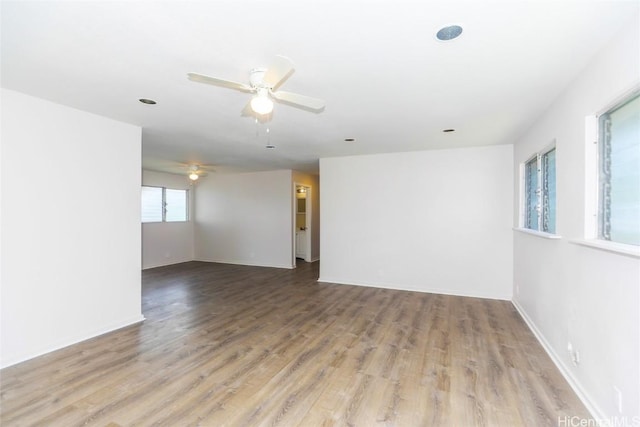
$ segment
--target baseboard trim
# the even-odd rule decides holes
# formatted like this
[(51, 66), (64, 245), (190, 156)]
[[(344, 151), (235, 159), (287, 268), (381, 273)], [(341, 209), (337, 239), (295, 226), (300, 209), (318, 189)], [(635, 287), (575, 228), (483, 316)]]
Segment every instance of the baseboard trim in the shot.
[(320, 282), (331, 283), (343, 285), (358, 286), (388, 289), (405, 291), (427, 293), (466, 297), (488, 299), (506, 301), (511, 301), (511, 295), (506, 295), (502, 296), (494, 295), (474, 294), (468, 293), (454, 292), (444, 289), (423, 289), (384, 283), (370, 283), (355, 282), (339, 279), (334, 279), (325, 277), (321, 277), (316, 281)]
[(286, 269), (291, 269), (295, 268), (295, 266), (283, 264), (276, 264), (254, 263), (248, 263), (247, 261), (231, 260), (212, 260), (196, 259), (193, 261), (203, 262), (224, 264), (237, 265), (251, 266), (256, 267), (281, 268)]
[(143, 271), (149, 269), (161, 267), (168, 266), (194, 261), (194, 259), (185, 259), (183, 260), (173, 260), (165, 263), (151, 264), (147, 265), (143, 265), (142, 269)]
[(24, 354), (10, 358), (7, 364), (3, 364), (0, 369), (3, 369), (35, 358), (85, 341), (113, 332), (117, 330), (144, 322), (145, 318), (142, 314), (119, 324), (108, 326), (104, 329), (97, 330), (82, 337), (75, 337), (58, 344), (53, 345), (51, 348), (30, 354)]
[(559, 370), (562, 375), (595, 420), (604, 420), (609, 418), (593, 401), (582, 387), (579, 381), (575, 378), (559, 356), (545, 338), (541, 331), (537, 328), (533, 320), (529, 317), (524, 309), (516, 300), (511, 300), (512, 304), (516, 309), (522, 318), (548, 355)]

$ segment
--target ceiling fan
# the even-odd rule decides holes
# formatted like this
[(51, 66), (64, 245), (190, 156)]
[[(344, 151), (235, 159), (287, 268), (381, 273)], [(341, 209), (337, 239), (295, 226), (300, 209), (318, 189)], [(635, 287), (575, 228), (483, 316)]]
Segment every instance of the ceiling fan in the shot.
[(212, 165), (208, 165), (193, 163), (176, 163), (176, 168), (179, 168), (182, 172), (180, 173), (186, 173), (191, 181), (196, 181), (199, 177), (203, 177), (207, 176), (211, 172), (216, 172)]
[(269, 117), (273, 109), (273, 100), (308, 111), (318, 113), (324, 110), (325, 104), (323, 100), (299, 94), (277, 90), (295, 71), (292, 61), (287, 57), (278, 55), (268, 68), (255, 68), (250, 71), (248, 84), (218, 78), (195, 73), (187, 73), (188, 77), (191, 81), (218, 86), (255, 94), (243, 111), (242, 115), (250, 115), (250, 111), (256, 114), (256, 118), (263, 121)]

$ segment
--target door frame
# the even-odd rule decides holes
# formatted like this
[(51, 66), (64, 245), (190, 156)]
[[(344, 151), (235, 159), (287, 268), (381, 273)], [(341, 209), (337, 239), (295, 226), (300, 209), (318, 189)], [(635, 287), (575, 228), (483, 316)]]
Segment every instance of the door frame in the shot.
[(306, 239), (305, 246), (305, 255), (304, 260), (307, 262), (312, 262), (311, 251), (312, 231), (311, 233), (312, 221), (312, 193), (313, 189), (310, 185), (298, 182), (294, 182), (292, 192), (292, 265), (294, 269), (296, 266), (296, 249), (297, 243), (296, 239), (297, 225), (297, 187), (303, 187), (306, 189), (305, 216)]

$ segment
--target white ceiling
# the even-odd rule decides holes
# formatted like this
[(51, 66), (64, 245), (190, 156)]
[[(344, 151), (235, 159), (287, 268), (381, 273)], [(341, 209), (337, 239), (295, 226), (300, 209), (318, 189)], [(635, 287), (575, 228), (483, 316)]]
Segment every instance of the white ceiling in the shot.
[[(319, 157), (513, 143), (528, 128), (597, 51), (639, 8), (639, 1), (502, 1), (448, 2), (392, 0), (307, 2), (296, 0), (257, 1), (226, 1), (207, 2), (171, 1), (2, 2), (1, 86), (143, 127), (143, 167), (179, 173), (178, 163), (213, 164), (217, 171), (291, 169), (317, 173)], [(250, 69), (267, 65), (277, 53), (293, 59), (297, 69), (281, 89), (325, 99), (327, 109), (317, 114), (276, 103), (272, 122), (263, 125), (239, 114), (250, 98), (249, 94), (188, 81), (185, 73), (196, 72), (247, 83)], [(446, 24), (460, 24), (465, 30), (459, 39), (445, 43), (435, 40), (435, 32)], [(156, 106), (140, 104), (138, 98), (156, 99)], [(452, 133), (442, 133), (447, 128), (457, 129)], [(269, 141), (276, 149), (264, 148)]]

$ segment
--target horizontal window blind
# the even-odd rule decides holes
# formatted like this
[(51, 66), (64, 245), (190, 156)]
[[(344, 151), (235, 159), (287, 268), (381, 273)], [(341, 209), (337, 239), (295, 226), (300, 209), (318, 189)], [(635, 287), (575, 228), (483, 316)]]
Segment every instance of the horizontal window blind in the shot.
[(165, 204), (166, 214), (165, 220), (168, 222), (187, 221), (187, 190), (183, 190), (165, 189)]
[(141, 197), (141, 220), (143, 223), (158, 222), (183, 222), (188, 221), (188, 190), (169, 189), (161, 187), (142, 186)]
[(143, 223), (152, 222), (162, 222), (163, 218), (163, 189), (160, 187), (155, 187), (143, 186), (141, 194), (141, 219)]

